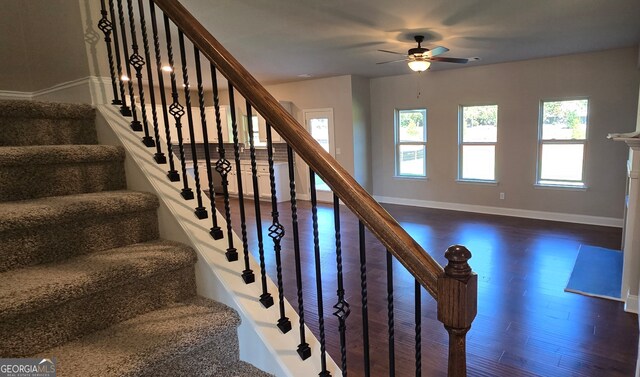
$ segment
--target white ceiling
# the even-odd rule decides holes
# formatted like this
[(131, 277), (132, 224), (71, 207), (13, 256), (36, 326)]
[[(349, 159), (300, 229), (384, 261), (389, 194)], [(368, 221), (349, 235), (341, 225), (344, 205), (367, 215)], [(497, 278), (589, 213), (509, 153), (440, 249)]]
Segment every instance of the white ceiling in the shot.
[[(482, 60), (467, 65), (488, 64), (632, 46), (640, 44), (640, 0), (333, 0), (181, 0), (184, 4), (204, 25), (258, 80), (267, 83), (301, 80), (300, 74), (321, 77), (349, 74), (374, 77), (411, 73), (405, 63), (379, 65), (375, 63), (402, 57), (376, 51), (385, 49), (404, 53), (415, 45), (413, 35), (425, 35), (424, 47), (445, 46), (451, 50), (442, 56), (463, 57), (478, 57)], [(461, 68), (459, 64), (433, 63), (432, 70)]]

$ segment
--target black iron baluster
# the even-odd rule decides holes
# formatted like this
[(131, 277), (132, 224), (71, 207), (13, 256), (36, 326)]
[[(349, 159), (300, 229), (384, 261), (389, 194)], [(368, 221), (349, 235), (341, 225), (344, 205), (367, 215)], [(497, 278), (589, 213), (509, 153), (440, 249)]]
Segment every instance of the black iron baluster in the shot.
[(249, 140), (251, 169), (254, 199), (254, 203), (256, 223), (256, 229), (258, 244), (259, 259), (261, 276), (261, 281), (262, 293), (259, 300), (266, 309), (272, 306), (274, 302), (273, 298), (267, 289), (266, 268), (265, 264), (263, 239), (259, 192), (255, 151), (252, 116), (252, 111), (250, 103), (246, 101), (247, 120)]
[(295, 178), (294, 161), (294, 157), (292, 148), (287, 143), (288, 166), (290, 193), (293, 239), (297, 289), (297, 294), (299, 321), (300, 343), (298, 346), (297, 352), (303, 361), (311, 356), (311, 349), (306, 341), (305, 332), (304, 307), (303, 300), (301, 263), (300, 256), (300, 248), (298, 222)]
[(315, 173), (310, 167), (309, 171), (310, 177), (311, 205), (312, 207), (312, 220), (313, 234), (314, 250), (317, 298), (320, 344), (321, 371), (319, 374), (320, 377), (327, 377), (331, 376), (330, 372), (327, 370), (326, 359), (326, 352), (325, 335), (323, 311), (322, 285), (321, 268), (318, 225), (316, 188), (315, 185)]
[(170, 74), (173, 102), (169, 108), (169, 113), (174, 117), (177, 134), (182, 173), (183, 188), (181, 191), (181, 195), (186, 201), (194, 198), (193, 192), (188, 185), (182, 131), (181, 117), (185, 114), (184, 108), (181, 104), (180, 106), (175, 73), (175, 66), (173, 56), (171, 41), (171, 33), (168, 15), (164, 14), (164, 22), (166, 34), (167, 49), (170, 69)]
[(388, 340), (389, 362), (389, 376), (395, 376), (395, 350), (394, 315), (393, 270), (393, 256), (387, 249), (386, 254), (387, 283), (387, 298), (388, 320)]
[(228, 174), (231, 170), (231, 166), (229, 162), (225, 157), (225, 152), (223, 134), (220, 113), (219, 97), (217, 79), (216, 69), (214, 65), (210, 63), (211, 78), (212, 82), (214, 106), (218, 139), (218, 152), (219, 158), (216, 162), (216, 171), (221, 175), (224, 200), (225, 216), (227, 231), (228, 247), (225, 254), (228, 261), (238, 261), (238, 254), (233, 242), (233, 233), (232, 229), (228, 185)]
[(136, 80), (138, 84), (138, 90), (141, 110), (144, 135), (142, 139), (143, 144), (148, 147), (154, 147), (155, 143), (149, 134), (148, 124), (145, 103), (144, 89), (142, 79), (142, 67), (146, 64), (144, 59), (138, 52), (138, 48), (134, 16), (133, 13), (133, 9), (132, 0), (127, 0), (128, 11), (132, 43), (132, 54), (129, 59), (129, 63), (133, 66), (136, 72)]
[(206, 208), (202, 205), (202, 197), (201, 188), (198, 165), (197, 153), (195, 145), (195, 139), (193, 119), (190, 94), (190, 87), (186, 57), (183, 32), (178, 30), (180, 52), (185, 93), (185, 106), (187, 110), (187, 116), (189, 133), (191, 141), (190, 144), (191, 148), (197, 199), (197, 206), (194, 212), (198, 219), (205, 219), (208, 215)]
[(242, 277), (245, 284), (249, 284), (255, 282), (255, 276), (250, 267), (249, 260), (248, 244), (244, 203), (240, 160), (238, 134), (238, 129), (235, 108), (235, 100), (234, 89), (232, 83), (228, 82), (229, 93), (230, 111), (234, 148), (234, 152), (236, 173), (238, 190), (238, 197), (241, 222), (241, 231), (243, 247), (243, 252), (245, 268), (242, 273)]
[[(137, 117), (137, 112), (135, 108), (134, 88), (133, 87), (129, 58), (129, 51), (127, 42), (125, 22), (124, 14), (122, 4), (122, 0), (117, 0), (117, 5), (122, 34), (122, 42), (124, 53), (125, 62), (126, 80), (122, 76), (120, 80), (126, 81), (130, 100), (130, 113), (133, 117), (132, 121), (130, 125), (131, 129), (135, 131), (142, 131), (142, 126)], [(124, 98), (123, 102), (127, 102)]]
[(206, 171), (208, 179), (208, 189), (211, 203), (212, 223), (212, 228), (209, 230), (212, 237), (217, 240), (223, 238), (223, 233), (218, 223), (217, 217), (215, 193), (213, 185), (213, 178), (211, 166), (211, 161), (209, 140), (206, 119), (204, 97), (204, 91), (202, 81), (200, 58), (199, 50), (194, 45), (194, 55), (196, 66), (196, 73), (201, 123), (203, 135), (205, 160), (206, 164)]
[(159, 164), (166, 164), (166, 158), (161, 148), (160, 138), (158, 124), (158, 119), (156, 106), (155, 91), (152, 68), (151, 65), (151, 58), (144, 11), (143, 0), (138, 0), (138, 7), (140, 14), (140, 19), (141, 31), (143, 39), (143, 43), (145, 54), (148, 84), (149, 86), (149, 94), (152, 116), (152, 120), (155, 139), (156, 152), (154, 155), (154, 160)]
[(365, 231), (365, 227), (361, 221), (359, 223), (359, 238), (360, 260), (360, 273), (361, 285), (362, 307), (362, 317), (363, 339), (363, 353), (365, 377), (369, 377), (370, 375), (369, 337), (368, 324), (368, 300), (367, 283), (366, 260)]
[(279, 304), (280, 317), (277, 325), (283, 333), (287, 333), (292, 328), (290, 320), (285, 316), (284, 293), (282, 277), (281, 252), (281, 241), (285, 233), (284, 228), (280, 223), (277, 202), (273, 155), (272, 132), (271, 125), (267, 123), (266, 125), (267, 147), (269, 170), (270, 189), (271, 197), (273, 223), (269, 228), (269, 236), (273, 239), (275, 256), (276, 257), (277, 281)]
[(334, 315), (338, 318), (339, 324), (341, 359), (341, 363), (342, 373), (344, 377), (347, 377), (347, 364), (346, 341), (346, 320), (350, 313), (350, 306), (344, 297), (345, 294), (343, 280), (343, 273), (341, 243), (340, 216), (340, 206), (338, 197), (334, 192), (333, 197), (334, 221), (335, 234), (336, 252), (337, 278), (337, 293), (338, 301), (333, 307), (335, 310)]
[(415, 377), (421, 377), (422, 373), (421, 372), (421, 317), (421, 286), (417, 280), (415, 280), (415, 371)]
[[(158, 85), (160, 89), (160, 93), (162, 109), (162, 113), (165, 127), (165, 134), (167, 145), (167, 149), (169, 165), (169, 169), (167, 173), (167, 176), (171, 182), (176, 182), (180, 180), (180, 174), (176, 171), (173, 159), (173, 154), (169, 120), (167, 112), (167, 104), (164, 86), (164, 81), (160, 47), (157, 24), (155, 12), (155, 5), (153, 0), (149, 0), (149, 4), (152, 27), (152, 31), (154, 44), (156, 68), (158, 77)], [(150, 92), (154, 92), (152, 88)]]
[(112, 104), (117, 105), (121, 104), (118, 95), (116, 75), (114, 65), (114, 60), (111, 41), (111, 33), (113, 29), (112, 22), (108, 19), (106, 7), (105, 0), (101, 0), (101, 18), (98, 23), (98, 27), (104, 34), (104, 40), (106, 44), (108, 56), (110, 74), (111, 78), (113, 97)]
[(114, 7), (114, 0), (109, 0), (109, 12), (111, 17), (112, 23), (111, 25), (113, 29), (113, 38), (115, 54), (118, 79), (120, 96), (120, 113), (124, 116), (132, 116), (130, 108), (126, 105), (126, 96), (125, 92), (124, 83), (122, 79), (122, 63), (121, 59), (119, 42), (116, 19)]

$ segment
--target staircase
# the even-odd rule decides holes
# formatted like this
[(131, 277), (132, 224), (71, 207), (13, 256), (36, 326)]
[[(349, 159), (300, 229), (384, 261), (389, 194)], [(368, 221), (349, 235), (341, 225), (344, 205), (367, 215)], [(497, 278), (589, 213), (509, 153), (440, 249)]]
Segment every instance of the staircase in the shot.
[(149, 193), (126, 191), (123, 148), (97, 145), (94, 122), (95, 112), (90, 106), (16, 101), (0, 101), (0, 283), (0, 358), (31, 357), (57, 359), (58, 376), (270, 376), (240, 360), (236, 330), (240, 320), (238, 314), (224, 305), (196, 296), (194, 265), (197, 259), (194, 251), (185, 245), (159, 239), (157, 216), (158, 199)]

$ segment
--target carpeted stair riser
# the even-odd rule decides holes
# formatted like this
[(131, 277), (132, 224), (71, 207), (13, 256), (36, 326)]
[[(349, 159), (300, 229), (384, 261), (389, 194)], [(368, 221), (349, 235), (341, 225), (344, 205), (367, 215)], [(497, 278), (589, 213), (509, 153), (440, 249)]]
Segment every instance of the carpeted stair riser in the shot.
[(57, 261), (88, 253), (156, 239), (159, 237), (157, 214), (155, 210), (150, 210), (106, 217), (97, 217), (80, 219), (76, 222), (60, 223), (53, 223), (49, 226), (43, 226), (0, 233), (0, 272), (31, 265)]
[(36, 200), (0, 203), (0, 272), (20, 267), (61, 260), (88, 253), (156, 239), (159, 235), (156, 210), (158, 205), (157, 198), (151, 194), (122, 191), (77, 195), (66, 197), (41, 198)]
[(52, 196), (56, 196), (125, 189), (126, 185), (124, 166), (124, 151), (120, 148), (108, 146), (78, 146), (50, 147), (0, 147), (0, 183), (0, 201), (12, 201)]
[[(131, 284), (114, 288), (56, 306), (52, 306), (39, 311), (4, 320), (0, 324), (0, 357), (25, 357), (45, 350), (108, 327), (141, 314), (161, 308), (168, 304), (188, 299), (194, 296), (196, 291), (194, 268), (188, 267), (179, 270), (167, 272), (136, 281)], [(17, 333), (21, 334), (19, 341), (11, 335)]]
[(21, 101), (0, 101), (0, 146), (41, 145), (86, 144), (97, 144), (95, 124), (95, 110), (87, 105), (77, 105)]
[[(192, 355), (199, 359), (208, 351), (220, 353), (208, 362), (214, 365), (217, 361), (232, 371), (238, 359), (238, 344), (236, 329), (240, 321), (237, 313), (222, 304), (199, 298), (195, 298), (183, 303), (174, 304), (118, 324), (75, 341), (40, 353), (36, 357), (51, 357), (55, 355), (59, 361), (57, 370), (61, 375), (69, 377), (95, 375), (103, 377), (146, 376), (208, 376), (207, 372), (218, 367), (209, 365), (202, 372), (197, 365), (190, 366), (188, 372), (178, 369), (186, 364), (182, 357), (186, 357), (193, 361)], [(94, 368), (97, 364), (101, 368), (97, 375)], [(198, 365), (202, 365), (207, 360), (201, 360)], [(226, 356), (232, 358), (223, 361)], [(173, 364), (179, 364), (176, 368)]]

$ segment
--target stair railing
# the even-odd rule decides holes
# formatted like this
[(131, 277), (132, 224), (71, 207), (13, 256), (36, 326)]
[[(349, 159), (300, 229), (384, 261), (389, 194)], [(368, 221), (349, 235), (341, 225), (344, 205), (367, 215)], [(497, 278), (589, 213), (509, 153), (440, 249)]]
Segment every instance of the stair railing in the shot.
[[(262, 290), (259, 300), (266, 309), (275, 303), (267, 287), (264, 239), (260, 201), (257, 162), (252, 115), (255, 110), (266, 119), (266, 125), (271, 217), (267, 235), (272, 239), (276, 265), (277, 298), (280, 316), (276, 325), (284, 334), (293, 328), (285, 314), (281, 242), (286, 230), (280, 221), (277, 197), (285, 192), (290, 196), (291, 224), (294, 252), (300, 342), (297, 351), (302, 360), (311, 357), (311, 350), (305, 339), (304, 278), (301, 271), (301, 247), (299, 239), (299, 218), (294, 161), (296, 154), (309, 166), (315, 276), (321, 368), (318, 376), (327, 376), (324, 316), (323, 309), (322, 270), (315, 180), (317, 175), (333, 190), (333, 204), (337, 284), (337, 296), (333, 314), (337, 317), (340, 342), (340, 363), (343, 376), (348, 373), (346, 329), (350, 306), (346, 300), (342, 259), (340, 203), (344, 204), (359, 218), (359, 240), (360, 282), (364, 375), (370, 376), (371, 370), (372, 348), (369, 333), (369, 306), (367, 280), (366, 228), (386, 247), (388, 355), (389, 374), (396, 375), (393, 258), (397, 259), (415, 278), (415, 376), (422, 376), (422, 287), (437, 301), (437, 316), (449, 334), (448, 376), (466, 376), (466, 335), (476, 314), (477, 278), (467, 263), (472, 254), (464, 247), (456, 245), (446, 250), (447, 267), (440, 266), (355, 180), (185, 8), (176, 0), (136, 0), (137, 8), (132, 0), (101, 0), (101, 18), (98, 25), (104, 34), (109, 59), (114, 105), (118, 105), (123, 116), (132, 116), (131, 129), (145, 133), (141, 140), (148, 148), (155, 148), (154, 161), (159, 164), (170, 164), (166, 175), (171, 182), (182, 181), (181, 195), (186, 200), (196, 199), (195, 214), (199, 220), (210, 216), (202, 201), (203, 190), (207, 191), (211, 199), (212, 226), (210, 234), (215, 239), (224, 239), (224, 232), (217, 222), (216, 210), (226, 219), (227, 261), (236, 262), (242, 254), (242, 270), (239, 274), (246, 285), (257, 280), (249, 264), (248, 231), (241, 166), (242, 143), (239, 138), (239, 117), (235, 102), (235, 90), (245, 98), (248, 132), (248, 144), (260, 266), (259, 277)], [(274, 129), (286, 142), (289, 187), (277, 187), (274, 175)], [(226, 77), (229, 95), (230, 143), (224, 142), (217, 74)], [(237, 184), (242, 251), (233, 242), (229, 187), (234, 176)], [(204, 143), (204, 159), (209, 186), (202, 189), (195, 135), (196, 127), (201, 127)], [(214, 116), (207, 119), (205, 104), (206, 98), (201, 62), (209, 66)], [(189, 75), (189, 62), (195, 63), (197, 95), (197, 106), (192, 106), (193, 75)], [(216, 193), (213, 187), (214, 173), (222, 179), (222, 192)], [(193, 170), (195, 187), (191, 188), (186, 176), (189, 169)], [(177, 34), (179, 64), (174, 60), (175, 30)], [(167, 72), (171, 89), (169, 101), (164, 88)], [(147, 20), (151, 21), (152, 47), (149, 42)], [(176, 170), (173, 156), (179, 157), (181, 173)], [(187, 54), (186, 38), (193, 47), (193, 54)], [(138, 94), (134, 88), (131, 68), (135, 71)], [(150, 103), (146, 103), (144, 79), (146, 79)], [(217, 136), (217, 143), (210, 143), (209, 135)], [(143, 41), (144, 58), (137, 43)], [(222, 206), (216, 199), (216, 194), (222, 195)], [(137, 115), (137, 106), (142, 114), (142, 124)], [(199, 108), (197, 120), (192, 107)], [(227, 158), (232, 147), (233, 161)], [(167, 158), (161, 149), (166, 144)], [(146, 113), (149, 105), (151, 117)], [(161, 139), (162, 128), (165, 140)]]

